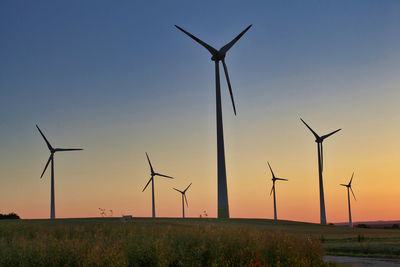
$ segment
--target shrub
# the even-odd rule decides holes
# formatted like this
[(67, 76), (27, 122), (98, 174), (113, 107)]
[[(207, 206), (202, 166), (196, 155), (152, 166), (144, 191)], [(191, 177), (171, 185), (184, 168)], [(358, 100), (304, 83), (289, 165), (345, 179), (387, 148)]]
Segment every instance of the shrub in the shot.
[(12, 212), (13, 213), (5, 214), (0, 214), (0, 219), (20, 219), (20, 218), (16, 213)]

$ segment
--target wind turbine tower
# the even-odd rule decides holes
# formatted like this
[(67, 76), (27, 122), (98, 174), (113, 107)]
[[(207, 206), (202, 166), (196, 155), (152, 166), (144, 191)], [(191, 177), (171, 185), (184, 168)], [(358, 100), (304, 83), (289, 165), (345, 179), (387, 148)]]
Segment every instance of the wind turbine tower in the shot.
[(273, 192), (274, 206), (274, 220), (277, 220), (277, 216), (276, 201), (275, 184), (275, 183), (277, 180), (288, 181), (288, 179), (279, 178), (275, 177), (274, 173), (269, 163), (270, 162), (267, 162), (272, 175), (272, 177), (273, 185), (271, 189), (270, 196)]
[(192, 183), (190, 183), (190, 184), (186, 189), (182, 191), (175, 188), (172, 188), (175, 190), (180, 193), (181, 193), (182, 201), (182, 218), (185, 218), (185, 208), (184, 201), (185, 201), (187, 206), (188, 206), (188, 202), (186, 196), (186, 191), (188, 190)]
[(154, 188), (154, 177), (157, 176), (173, 179), (173, 177), (172, 177), (158, 173), (154, 172), (154, 170), (151, 163), (148, 155), (146, 151), (146, 156), (150, 167), (151, 175), (151, 176), (146, 185), (142, 191), (143, 192), (145, 191), (150, 182), (151, 182), (152, 186), (152, 218), (155, 218), (155, 205)]
[(351, 186), (354, 174), (354, 171), (351, 177), (351, 179), (349, 183), (350, 184), (341, 184), (339, 185), (347, 187), (348, 201), (349, 217), (349, 227), (353, 227), (351, 214), (350, 197), (349, 191), (351, 191), (354, 198), (356, 201), (356, 198)]
[(318, 151), (318, 168), (319, 178), (320, 200), (320, 223), (322, 224), (326, 224), (326, 220), (325, 203), (324, 199), (323, 178), (322, 174), (323, 170), (323, 141), (328, 137), (332, 135), (341, 130), (341, 129), (336, 130), (328, 134), (321, 136), (318, 135), (305, 121), (300, 118), (301, 120), (312, 133), (316, 139), (315, 142), (317, 143)]
[(50, 215), (50, 219), (55, 219), (55, 200), (54, 179), (54, 155), (56, 152), (67, 151), (77, 151), (82, 150), (84, 149), (66, 148), (53, 148), (43, 133), (38, 126), (37, 124), (36, 126), (44, 140), (50, 152), (50, 156), (40, 177), (41, 178), (42, 178), (50, 162), (51, 162), (51, 194)]
[(226, 54), (231, 47), (245, 34), (252, 25), (250, 25), (245, 29), (236, 37), (230, 42), (218, 50), (209, 45), (180, 27), (176, 25), (174, 26), (187, 35), (210, 52), (212, 56), (211, 60), (215, 62), (216, 99), (216, 111), (217, 133), (217, 158), (218, 166), (217, 164), (218, 172), (218, 218), (229, 218), (229, 210), (227, 186), (226, 174), (225, 157), (224, 147), (223, 128), (221, 101), (220, 77), (219, 68), (219, 62), (221, 61), (223, 66), (233, 107), (234, 114), (236, 115), (236, 110), (232, 92), (232, 90), (227, 68), (225, 61)]

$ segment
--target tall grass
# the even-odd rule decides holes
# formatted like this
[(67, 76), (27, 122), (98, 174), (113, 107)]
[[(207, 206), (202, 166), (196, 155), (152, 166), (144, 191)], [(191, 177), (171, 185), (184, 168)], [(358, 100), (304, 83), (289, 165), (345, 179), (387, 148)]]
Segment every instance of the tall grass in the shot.
[(319, 240), (294, 237), (278, 231), (248, 230), (242, 228), (213, 224), (202, 224), (184, 225), (151, 223), (147, 224), (125, 223), (116, 222), (110, 223), (44, 223), (23, 221), (16, 223), (0, 224), (0, 266), (308, 266), (325, 266), (322, 260), (323, 251)]

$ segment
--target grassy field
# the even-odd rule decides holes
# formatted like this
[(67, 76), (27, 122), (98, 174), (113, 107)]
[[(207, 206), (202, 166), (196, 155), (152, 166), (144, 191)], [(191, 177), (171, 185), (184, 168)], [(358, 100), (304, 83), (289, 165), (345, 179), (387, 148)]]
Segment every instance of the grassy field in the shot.
[(370, 229), (351, 229), (347, 227), (330, 226), (284, 221), (275, 222), (270, 220), (244, 219), (219, 220), (213, 219), (136, 219), (124, 222), (116, 218), (100, 218), (94, 219), (28, 220), (0, 220), (0, 266), (328, 266), (321, 261), (324, 254), (343, 255), (400, 257), (400, 230)]
[(375, 257), (400, 258), (400, 229), (380, 229), (350, 228), (346, 226), (335, 226), (314, 224), (288, 221), (281, 221), (275, 222), (271, 220), (254, 220), (241, 219), (233, 220), (230, 224), (240, 225), (257, 229), (263, 230), (282, 231), (289, 235), (293, 235), (302, 238), (310, 238), (320, 240), (324, 249), (324, 255), (350, 256)]

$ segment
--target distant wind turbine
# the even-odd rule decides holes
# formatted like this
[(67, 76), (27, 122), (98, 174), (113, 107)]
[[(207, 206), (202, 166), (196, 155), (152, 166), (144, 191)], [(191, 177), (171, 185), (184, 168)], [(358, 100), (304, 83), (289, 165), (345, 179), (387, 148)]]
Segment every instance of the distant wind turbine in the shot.
[(272, 175), (272, 177), (273, 185), (271, 189), (270, 196), (273, 192), (274, 204), (274, 220), (277, 220), (277, 216), (276, 201), (275, 187), (275, 183), (277, 180), (288, 181), (288, 179), (279, 178), (275, 177), (274, 173), (269, 163), (270, 162), (267, 162)]
[(217, 132), (217, 148), (218, 170), (218, 218), (229, 218), (229, 210), (227, 186), (226, 176), (225, 155), (224, 149), (223, 126), (222, 116), (220, 83), (219, 64), (221, 60), (223, 66), (233, 106), (233, 110), (236, 116), (236, 110), (232, 90), (225, 59), (226, 54), (231, 47), (245, 34), (252, 25), (250, 25), (231, 41), (224, 46), (219, 51), (209, 45), (183, 29), (176, 25), (174, 26), (177, 28), (208, 50), (212, 54), (211, 60), (215, 62), (216, 91), (216, 110)]
[(149, 180), (146, 185), (142, 191), (143, 193), (151, 181), (152, 185), (152, 218), (155, 218), (155, 206), (154, 189), (154, 176), (158, 176), (173, 179), (173, 177), (172, 177), (158, 173), (154, 172), (153, 168), (148, 155), (146, 151), (146, 155), (150, 168), (151, 172), (151, 176)]
[(182, 218), (185, 218), (185, 212), (184, 199), (185, 201), (187, 206), (188, 206), (187, 197), (186, 199), (186, 194), (185, 194), (187, 190), (188, 190), (192, 183), (190, 183), (190, 184), (185, 190), (181, 191), (175, 188), (172, 188), (175, 190), (179, 192), (180, 194), (181, 192), (182, 202)]
[(324, 198), (323, 179), (322, 173), (323, 169), (323, 144), (322, 144), (324, 140), (325, 139), (330, 136), (341, 130), (342, 129), (338, 129), (328, 134), (321, 136), (318, 135), (305, 121), (300, 118), (301, 120), (312, 133), (316, 139), (315, 142), (317, 143), (318, 149), (318, 161), (319, 177), (320, 199), (320, 223), (322, 224), (326, 224), (326, 220), (325, 203)]
[(68, 148), (53, 148), (43, 133), (38, 126), (37, 124), (36, 126), (46, 143), (48, 148), (50, 151), (50, 156), (40, 177), (41, 178), (42, 178), (50, 162), (51, 162), (51, 198), (50, 217), (51, 219), (55, 219), (55, 201), (54, 182), (54, 155), (56, 152), (65, 151), (75, 151), (84, 150), (82, 149), (78, 149), (72, 148), (74, 149)]
[(352, 180), (353, 180), (354, 172), (353, 173), (351, 177), (351, 179), (349, 183), (350, 184), (341, 184), (339, 185), (347, 187), (348, 199), (349, 218), (349, 227), (353, 227), (351, 214), (350, 197), (349, 191), (351, 191), (355, 200), (356, 200), (356, 198), (351, 186)]

